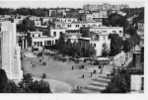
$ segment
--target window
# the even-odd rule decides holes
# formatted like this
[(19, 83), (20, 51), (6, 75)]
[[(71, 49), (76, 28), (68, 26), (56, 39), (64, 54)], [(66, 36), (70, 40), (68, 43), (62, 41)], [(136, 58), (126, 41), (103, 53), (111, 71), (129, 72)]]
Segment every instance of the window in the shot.
[(70, 18), (68, 21), (69, 22), (71, 22)]
[(53, 35), (56, 36), (56, 32), (54, 32)]
[(64, 32), (60, 32), (60, 35), (64, 34), (62, 33)]
[(79, 25), (76, 25), (76, 27), (79, 27)]
[(94, 47), (96, 47), (96, 44), (94, 42)]
[(105, 40), (105, 36), (103, 36), (103, 40)]
[(34, 45), (36, 45), (36, 42), (34, 42)]
[(51, 41), (47, 41), (47, 45), (51, 46), (49, 45), (51, 45)]
[(71, 27), (71, 24), (68, 24), (68, 27)]
[(142, 77), (141, 80), (141, 90), (144, 90), (144, 77)]
[(42, 42), (40, 42), (40, 46), (42, 46)]
[(99, 40), (99, 35), (96, 35), (96, 39)]
[(119, 32), (120, 33), (122, 33), (121, 29)]

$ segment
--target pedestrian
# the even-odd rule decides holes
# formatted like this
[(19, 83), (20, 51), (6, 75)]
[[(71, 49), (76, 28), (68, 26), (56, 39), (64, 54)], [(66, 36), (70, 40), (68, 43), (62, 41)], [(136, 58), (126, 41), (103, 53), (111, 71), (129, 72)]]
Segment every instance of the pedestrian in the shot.
[(99, 64), (98, 69), (101, 69), (101, 65), (100, 66)]
[(90, 73), (90, 77), (92, 77), (93, 73), (91, 71)]
[(84, 78), (85, 77), (83, 73), (82, 78)]
[(101, 75), (103, 71), (103, 67), (101, 67), (100, 73)]
[(96, 74), (96, 70), (95, 71), (94, 69), (93, 74)]
[(73, 65), (72, 67), (72, 71), (74, 69)]

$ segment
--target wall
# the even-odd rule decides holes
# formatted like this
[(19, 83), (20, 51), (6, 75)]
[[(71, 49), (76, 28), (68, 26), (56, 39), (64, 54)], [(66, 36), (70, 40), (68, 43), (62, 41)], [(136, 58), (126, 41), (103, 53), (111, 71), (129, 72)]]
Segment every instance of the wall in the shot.
[(140, 92), (141, 91), (142, 83), (142, 77), (144, 77), (144, 75), (131, 75), (131, 91), (134, 92)]

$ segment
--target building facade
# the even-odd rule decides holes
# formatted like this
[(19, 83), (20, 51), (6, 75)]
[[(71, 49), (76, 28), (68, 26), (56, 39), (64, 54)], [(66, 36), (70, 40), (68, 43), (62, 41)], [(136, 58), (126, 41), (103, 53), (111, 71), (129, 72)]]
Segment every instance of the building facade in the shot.
[(23, 75), (23, 73), (21, 69), (21, 64), (20, 51), (20, 47), (18, 45), (16, 37), (17, 37), (16, 34), (16, 24), (12, 22), (8, 21), (4, 21), (6, 22), (2, 22), (1, 25), (2, 42), (1, 44), (2, 54), (2, 69), (4, 69), (7, 75), (7, 76), (10, 80), (19, 81), (22, 79)]

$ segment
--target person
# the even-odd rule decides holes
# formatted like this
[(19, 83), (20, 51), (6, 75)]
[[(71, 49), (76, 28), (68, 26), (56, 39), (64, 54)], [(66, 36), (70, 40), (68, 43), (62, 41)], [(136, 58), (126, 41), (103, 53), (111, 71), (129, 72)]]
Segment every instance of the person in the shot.
[(72, 71), (74, 69), (73, 65), (72, 67)]
[(83, 73), (82, 78), (84, 78), (84, 74)]
[(94, 69), (93, 74), (96, 74), (96, 70), (95, 71)]
[(100, 66), (99, 64), (98, 69), (101, 69), (101, 65)]
[(93, 73), (91, 71), (90, 73), (90, 77), (92, 77)]
[(104, 73), (103, 72), (103, 67), (101, 67), (100, 74)]

